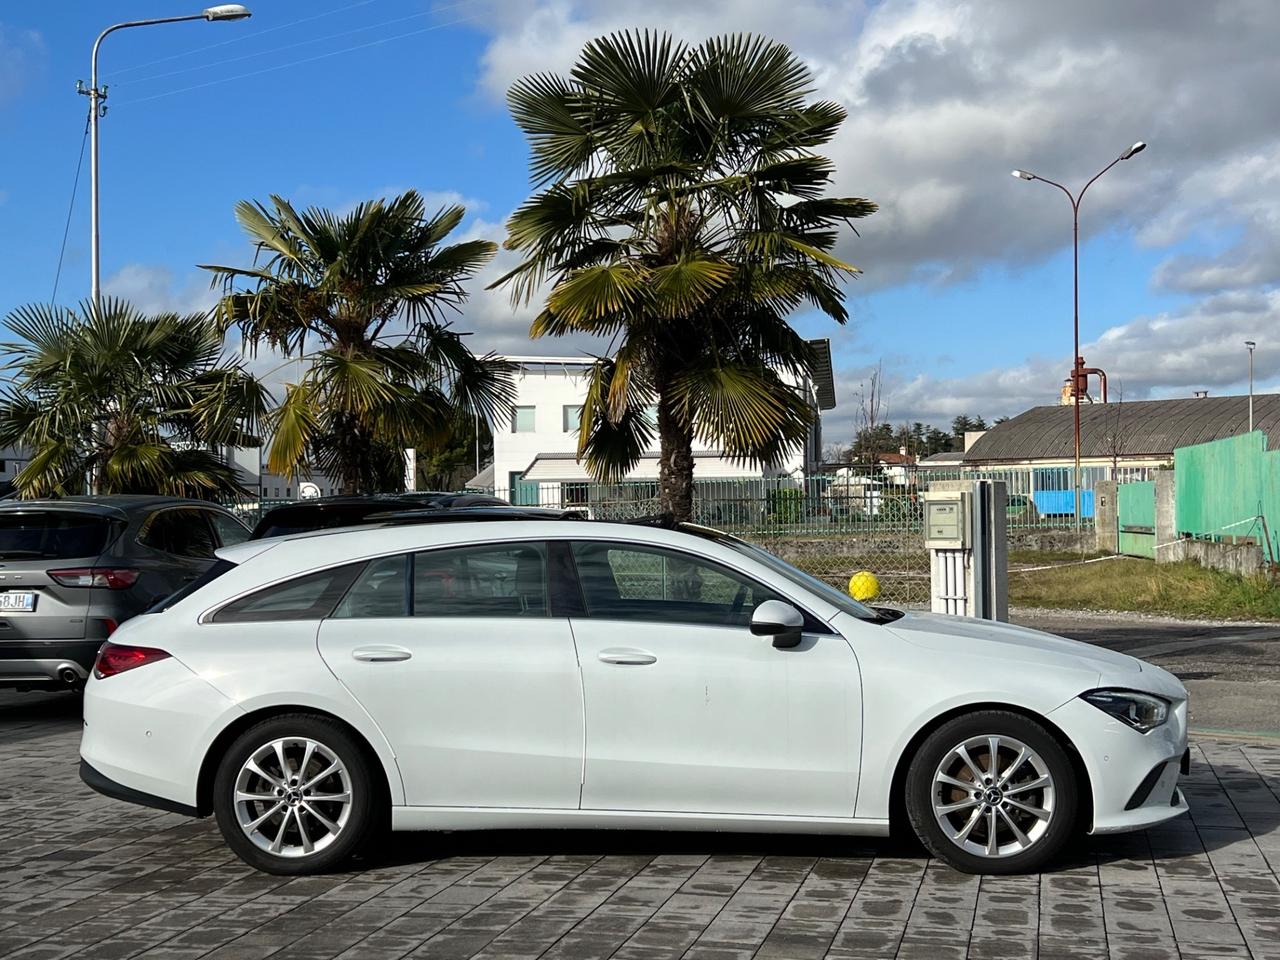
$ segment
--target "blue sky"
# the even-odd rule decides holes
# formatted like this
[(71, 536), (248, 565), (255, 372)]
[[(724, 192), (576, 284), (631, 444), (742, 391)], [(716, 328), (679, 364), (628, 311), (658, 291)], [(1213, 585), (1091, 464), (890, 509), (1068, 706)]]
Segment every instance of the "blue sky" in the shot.
[[(1017, 165), (1077, 185), (1139, 137), (1152, 147), (1102, 179), (1083, 204), (1082, 333), (1088, 361), (1104, 365), (1130, 398), (1238, 391), (1245, 371), (1242, 338), (1259, 340), (1259, 380), (1271, 384), (1280, 370), (1268, 357), (1265, 332), (1275, 304), (1280, 196), (1275, 175), (1244, 175), (1280, 167), (1262, 95), (1241, 103), (1242, 84), (1277, 80), (1270, 46), (1249, 43), (1261, 24), (1234, 21), (1217, 5), (1082, 2), (1056, 33), (1044, 27), (1045, 2), (800, 0), (783, 11), (757, 0), (709, 0), (700, 6), (654, 0), (637, 23), (633, 5), (605, 0), (367, 0), (257, 1), (249, 22), (177, 24), (118, 32), (104, 43), (100, 72), (111, 90), (102, 130), (102, 266), (107, 289), (153, 308), (199, 308), (211, 297), (197, 262), (244, 263), (252, 256), (231, 215), (235, 201), (280, 193), (297, 203), (340, 206), (411, 187), (441, 200), (462, 198), (473, 215), (463, 230), (501, 239), (501, 221), (527, 194), (526, 150), (499, 96), (511, 79), (533, 69), (565, 70), (584, 39), (625, 25), (664, 26), (692, 40), (735, 29), (757, 29), (792, 44), (814, 67), (817, 88), (849, 106), (851, 119), (831, 151), (839, 169), (837, 193), (870, 196), (883, 206), (841, 250), (867, 273), (848, 290), (854, 321), (843, 331), (811, 316), (794, 318), (805, 334), (834, 337), (841, 404), (827, 429), (828, 440), (852, 429), (858, 385), (877, 362), (884, 362), (889, 418), (947, 422), (955, 413), (1006, 414), (1054, 400), (1070, 357), (1070, 210), (1058, 191), (1007, 175)], [(87, 104), (73, 86), (85, 79), (93, 37), (110, 21), (192, 12), (177, 0), (130, 0), (109, 5), (29, 4), (0, 10), (0, 225), (7, 242), (0, 263), (0, 309), (50, 298)], [(474, 343), (510, 352), (565, 353), (582, 345), (524, 342), (528, 313), (512, 310), (502, 295), (479, 295), (458, 325), (476, 332)], [(58, 301), (73, 302), (89, 291), (87, 157), (66, 251)], [(1171, 36), (1198, 40), (1190, 55)]]

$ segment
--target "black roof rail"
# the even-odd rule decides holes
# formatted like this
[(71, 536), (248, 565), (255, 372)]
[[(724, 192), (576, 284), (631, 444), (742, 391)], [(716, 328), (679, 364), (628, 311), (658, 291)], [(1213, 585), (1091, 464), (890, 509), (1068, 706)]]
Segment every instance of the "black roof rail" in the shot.
[(477, 521), (541, 520), (575, 520), (588, 519), (585, 511), (572, 509), (508, 506), (489, 506), (446, 508), (429, 508), (385, 511), (368, 515), (363, 519), (363, 523), (379, 523), (388, 525)]

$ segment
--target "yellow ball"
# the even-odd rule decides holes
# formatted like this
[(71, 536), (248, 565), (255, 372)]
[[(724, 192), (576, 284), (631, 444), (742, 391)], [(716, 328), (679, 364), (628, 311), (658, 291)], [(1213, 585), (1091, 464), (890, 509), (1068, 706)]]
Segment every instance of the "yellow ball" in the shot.
[(878, 596), (880, 589), (878, 578), (872, 573), (866, 570), (855, 573), (851, 578), (848, 585), (848, 592), (855, 600), (864, 601), (871, 600)]

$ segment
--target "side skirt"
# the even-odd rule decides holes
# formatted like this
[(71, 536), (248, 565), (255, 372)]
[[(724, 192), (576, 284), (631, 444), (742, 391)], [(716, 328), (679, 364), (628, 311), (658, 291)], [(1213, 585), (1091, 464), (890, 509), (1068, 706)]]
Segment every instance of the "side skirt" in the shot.
[(744, 816), (671, 812), (593, 810), (548, 810), (544, 809), (393, 806), (392, 811), (392, 829), (398, 831), (516, 829), (589, 829), (713, 831), (756, 833), (829, 834), (872, 836), (889, 836), (888, 819), (812, 818), (777, 816)]

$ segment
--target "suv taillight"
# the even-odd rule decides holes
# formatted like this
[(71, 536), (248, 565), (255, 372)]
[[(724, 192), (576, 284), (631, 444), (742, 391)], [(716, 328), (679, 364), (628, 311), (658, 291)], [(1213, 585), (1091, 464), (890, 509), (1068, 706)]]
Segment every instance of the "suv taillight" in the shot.
[(118, 644), (107, 642), (100, 648), (93, 669), (94, 676), (98, 679), (104, 679), (132, 669), (165, 659), (171, 656), (168, 652), (156, 648)]
[(72, 568), (54, 569), (46, 571), (49, 577), (62, 586), (73, 587), (98, 587), (116, 590), (127, 589), (135, 583), (139, 575), (139, 570), (126, 568), (90, 567)]

